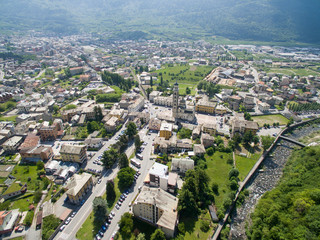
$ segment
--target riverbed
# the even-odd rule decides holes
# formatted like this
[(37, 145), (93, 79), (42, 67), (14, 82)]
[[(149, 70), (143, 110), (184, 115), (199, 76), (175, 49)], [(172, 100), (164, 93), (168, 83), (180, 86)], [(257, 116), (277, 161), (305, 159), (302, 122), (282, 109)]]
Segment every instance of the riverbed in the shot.
[[(231, 217), (230, 232), (229, 239), (247, 239), (245, 232), (245, 227), (246, 223), (250, 223), (250, 214), (253, 210), (258, 201), (264, 193), (271, 190), (275, 187), (282, 175), (283, 169), (293, 150), (297, 146), (291, 143), (281, 140), (264, 161), (262, 165), (262, 169), (257, 171), (246, 186), (249, 191), (249, 195), (241, 206), (236, 209), (235, 213), (233, 213)], [(308, 126), (298, 129), (294, 130), (291, 134), (287, 134), (286, 136), (295, 140), (299, 140), (299, 139), (308, 135), (315, 131), (320, 130), (320, 124), (316, 125)]]

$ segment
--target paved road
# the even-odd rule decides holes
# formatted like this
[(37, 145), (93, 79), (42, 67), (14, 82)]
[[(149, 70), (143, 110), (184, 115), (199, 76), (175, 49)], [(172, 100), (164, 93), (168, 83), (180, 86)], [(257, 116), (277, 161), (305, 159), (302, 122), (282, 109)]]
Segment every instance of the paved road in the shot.
[[(102, 196), (106, 189), (106, 184), (108, 180), (115, 178), (119, 169), (115, 166), (112, 170), (104, 171), (102, 173), (102, 179), (101, 183), (94, 186), (92, 190), (92, 194), (89, 195), (83, 206), (79, 207), (79, 209), (76, 215), (63, 231), (63, 232), (58, 233), (54, 239), (63, 240), (71, 240), (75, 239), (76, 234), (86, 219), (92, 211), (92, 202), (96, 196)], [(154, 161), (148, 161), (150, 154), (152, 146), (152, 140), (155, 138), (156, 134), (146, 135), (146, 130), (145, 128), (139, 131), (139, 136), (147, 136), (149, 142), (142, 154), (144, 157), (141, 170), (140, 169), (141, 174), (135, 186), (131, 190), (127, 199), (121, 209), (119, 210), (114, 209), (115, 213), (117, 211), (116, 215), (113, 221), (106, 234), (106, 236), (111, 236), (113, 231), (117, 231), (117, 223), (120, 219), (122, 214), (126, 211), (128, 211), (129, 202), (132, 201), (137, 192), (137, 186), (141, 185), (149, 169), (152, 165)], [(90, 161), (97, 159), (109, 146), (116, 142), (115, 138), (119, 135), (121, 131), (120, 131), (112, 138), (94, 155)], [(121, 130), (125, 129), (123, 127)]]
[[(129, 204), (133, 201), (135, 197), (138, 193), (138, 187), (142, 185), (145, 178), (149, 170), (152, 166), (154, 164), (155, 160), (150, 160), (150, 155), (152, 148), (152, 143), (157, 134), (155, 133), (150, 134), (152, 135), (145, 135), (144, 140), (149, 143), (145, 146), (145, 148), (143, 152), (142, 151), (143, 159), (141, 162), (141, 168), (138, 170), (142, 173), (141, 174), (134, 185), (129, 189), (129, 193), (127, 198), (126, 199), (118, 211), (115, 207), (113, 210), (115, 212), (115, 216), (112, 221), (109, 227), (105, 233), (103, 239), (105, 240), (109, 240), (114, 232), (118, 231), (118, 222), (120, 221), (121, 217), (125, 212), (129, 212)], [(143, 134), (143, 129), (142, 132)]]

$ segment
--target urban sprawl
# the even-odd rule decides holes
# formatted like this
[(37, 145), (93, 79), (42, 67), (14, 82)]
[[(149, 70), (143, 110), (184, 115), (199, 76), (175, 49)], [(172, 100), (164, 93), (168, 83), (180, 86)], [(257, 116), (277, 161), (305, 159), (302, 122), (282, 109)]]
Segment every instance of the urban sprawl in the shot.
[[(320, 49), (245, 45), (215, 45), (204, 41), (188, 42), (158, 41), (107, 41), (88, 35), (61, 37), (45, 37), (34, 33), (29, 36), (0, 37), (0, 192), (0, 233), (3, 239), (24, 236), (28, 239), (120, 239), (148, 239), (162, 239), (155, 236), (179, 239), (207, 239), (211, 237), (230, 206), (240, 183), (263, 153), (267, 150), (283, 128), (295, 123), (318, 117), (320, 113), (319, 89), (320, 85)], [(192, 221), (193, 228), (186, 230)]]

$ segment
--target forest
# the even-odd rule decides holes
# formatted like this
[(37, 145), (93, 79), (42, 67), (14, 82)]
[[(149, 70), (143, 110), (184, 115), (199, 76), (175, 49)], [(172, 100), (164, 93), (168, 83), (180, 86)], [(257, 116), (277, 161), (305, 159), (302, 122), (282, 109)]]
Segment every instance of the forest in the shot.
[(252, 221), (252, 225), (247, 230), (248, 239), (319, 239), (320, 233), (320, 146), (315, 147), (308, 147), (298, 150), (294, 150), (285, 167), (283, 175), (278, 185), (272, 191), (265, 193), (258, 203), (251, 217)]

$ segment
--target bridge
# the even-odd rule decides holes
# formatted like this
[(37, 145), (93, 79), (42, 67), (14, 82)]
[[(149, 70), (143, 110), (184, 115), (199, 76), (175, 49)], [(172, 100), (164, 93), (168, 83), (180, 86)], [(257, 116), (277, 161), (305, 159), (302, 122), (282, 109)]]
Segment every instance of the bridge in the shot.
[(284, 140), (295, 144), (302, 147), (306, 147), (306, 145), (300, 142), (290, 138), (280, 135), (279, 138)]

